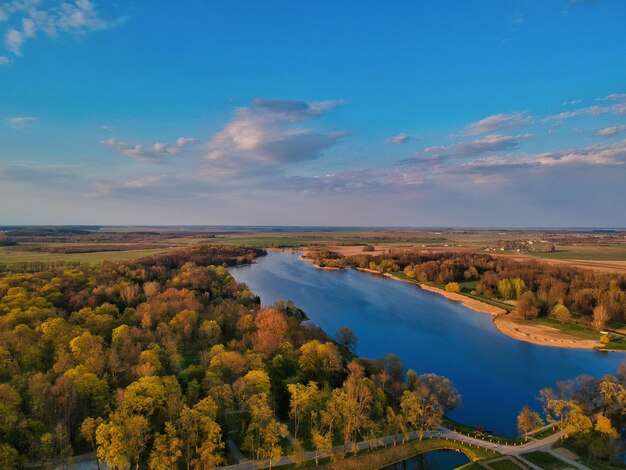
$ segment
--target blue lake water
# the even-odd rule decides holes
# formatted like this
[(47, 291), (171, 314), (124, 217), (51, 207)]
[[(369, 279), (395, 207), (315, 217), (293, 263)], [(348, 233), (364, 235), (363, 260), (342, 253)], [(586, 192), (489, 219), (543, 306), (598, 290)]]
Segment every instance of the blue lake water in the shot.
[(583, 373), (598, 377), (609, 372), (614, 373), (626, 355), (622, 353), (605, 353), (593, 351), (545, 347), (519, 341), (502, 334), (495, 328), (489, 315), (475, 312), (460, 304), (406, 283), (354, 270), (330, 271), (315, 269), (310, 263), (299, 260), (297, 254), (271, 251), (268, 256), (259, 258), (256, 264), (233, 269), (232, 275), (261, 297), (262, 305), (268, 305), (279, 299), (292, 300), (319, 326), (332, 335), (341, 326), (349, 326), (358, 336), (357, 354), (374, 359), (392, 353), (401, 358), (407, 367), (422, 373), (433, 372), (450, 378), (463, 397), (463, 405), (449, 415), (454, 419), (470, 425), (485, 425), (489, 430), (507, 435), (516, 435), (516, 416), (525, 403), (538, 410), (540, 405), (536, 398), (541, 388), (555, 385), (556, 381), (571, 378)]

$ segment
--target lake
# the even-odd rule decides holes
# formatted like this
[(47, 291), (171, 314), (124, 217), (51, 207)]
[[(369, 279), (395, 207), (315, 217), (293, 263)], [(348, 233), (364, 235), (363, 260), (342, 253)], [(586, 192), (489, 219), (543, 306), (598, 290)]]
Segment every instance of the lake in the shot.
[(598, 377), (609, 372), (614, 373), (626, 354), (540, 346), (516, 340), (500, 333), (493, 324), (491, 316), (473, 311), (459, 303), (452, 302), (437, 294), (422, 290), (418, 286), (354, 270), (328, 271), (314, 268), (312, 264), (298, 259), (298, 254), (283, 252), (269, 252), (268, 256), (259, 258), (255, 264), (231, 270), (236, 279), (247, 284), (254, 293), (260, 296), (263, 305), (269, 305), (279, 299), (291, 300), (308, 315), (311, 320), (331, 335), (342, 325), (351, 328), (358, 337), (357, 354), (372, 359), (393, 353), (418, 374), (432, 372), (450, 378), (463, 397), (463, 405), (449, 415), (452, 419), (471, 425), (484, 425), (494, 432), (512, 436), (516, 434), (516, 416), (525, 403), (539, 411), (538, 391), (545, 386), (555, 386), (556, 381), (572, 378), (584, 373)]

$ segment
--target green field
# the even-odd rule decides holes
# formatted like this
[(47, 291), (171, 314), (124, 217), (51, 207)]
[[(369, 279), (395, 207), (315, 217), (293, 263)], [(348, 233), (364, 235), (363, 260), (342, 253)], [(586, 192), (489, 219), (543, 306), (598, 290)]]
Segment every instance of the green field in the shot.
[(501, 460), (493, 462), (489, 462), (488, 464), (492, 469), (497, 470), (520, 470), (524, 468), (519, 465), (517, 465), (514, 461), (509, 459), (504, 459), (506, 460)]
[(522, 454), (521, 457), (536, 465), (545, 470), (558, 470), (562, 469), (569, 468), (569, 465), (551, 454), (546, 452), (538, 451), (530, 453)]
[(142, 258), (156, 254), (166, 252), (168, 248), (156, 248), (154, 249), (100, 252), (86, 253), (53, 253), (0, 249), (0, 264), (5, 264), (9, 265), (14, 264), (39, 262), (48, 263), (60, 261), (96, 264), (102, 261), (118, 261)]
[[(567, 323), (563, 324), (553, 318), (547, 317), (541, 317), (528, 321), (517, 320), (523, 323), (527, 323), (550, 326), (557, 329), (562, 332), (574, 337), (587, 340), (599, 340), (600, 336), (599, 332), (592, 328), (583, 325), (572, 323)], [(606, 347), (607, 349), (626, 350), (626, 338), (622, 337), (613, 337)]]
[(569, 260), (602, 261), (626, 261), (626, 246), (622, 244), (618, 245), (604, 246), (577, 246), (559, 247), (554, 252), (548, 253), (529, 253), (530, 255), (542, 258), (550, 259)]

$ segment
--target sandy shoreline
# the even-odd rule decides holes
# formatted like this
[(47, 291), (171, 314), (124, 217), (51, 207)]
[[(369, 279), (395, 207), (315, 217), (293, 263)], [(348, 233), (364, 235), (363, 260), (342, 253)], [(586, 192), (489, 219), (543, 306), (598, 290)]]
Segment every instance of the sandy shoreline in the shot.
[[(501, 333), (518, 340), (544, 346), (581, 349), (604, 349), (605, 345), (599, 341), (581, 339), (563, 333), (557, 329), (546, 325), (542, 325), (518, 323), (506, 310), (457, 293), (448, 292), (443, 289), (417, 282), (410, 282), (388, 273), (384, 273), (366, 268), (355, 268), (356, 270), (382, 276), (399, 281), (415, 285), (423, 289), (440, 295), (451, 301), (460, 302), (468, 308), (477, 312), (492, 315), (494, 325)], [(312, 260), (301, 255), (299, 259), (312, 263), (315, 268), (324, 270), (337, 271), (348, 268), (321, 267)]]
[(475, 311), (489, 314), (495, 317), (506, 315), (507, 311), (499, 307), (485, 303), (469, 297), (456, 293), (448, 292), (442, 289), (424, 284), (419, 284), (422, 289), (439, 294), (450, 300), (460, 302), (467, 307)]
[(499, 331), (518, 340), (540, 345), (565, 348), (588, 349), (604, 349), (605, 345), (599, 341), (590, 340), (586, 340), (567, 335), (561, 332), (557, 329), (546, 325), (538, 325), (519, 323), (514, 320), (511, 316), (505, 316), (494, 319), (494, 324)]
[(383, 275), (384, 277), (419, 286), (421, 289), (441, 295), (451, 301), (460, 302), (467, 307), (475, 311), (488, 314), (495, 317), (507, 314), (507, 311), (503, 309), (471, 298), (457, 293), (452, 293), (436, 287), (417, 282), (410, 282), (388, 273), (381, 273), (377, 271), (365, 268), (355, 268), (359, 271), (365, 272), (378, 275)]

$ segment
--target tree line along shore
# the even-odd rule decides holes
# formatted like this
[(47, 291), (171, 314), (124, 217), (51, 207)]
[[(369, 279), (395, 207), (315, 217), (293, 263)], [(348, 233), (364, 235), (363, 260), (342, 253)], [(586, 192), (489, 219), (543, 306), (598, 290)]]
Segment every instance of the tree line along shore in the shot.
[(409, 282), (454, 301), (459, 301), (471, 309), (494, 316), (494, 323), (501, 332), (520, 340), (547, 346), (588, 349), (626, 350), (626, 277), (622, 274), (600, 272), (561, 265), (554, 265), (532, 260), (514, 260), (483, 254), (448, 251), (441, 252), (390, 249), (382, 253), (371, 254), (365, 246), (362, 254), (344, 256), (325, 249), (309, 249), (301, 258), (313, 263), (318, 268), (331, 270), (351, 268)]

